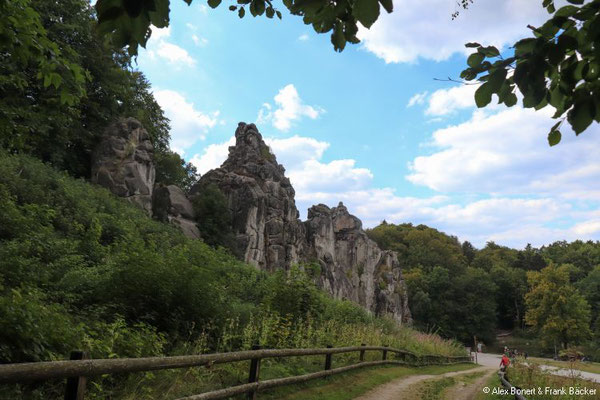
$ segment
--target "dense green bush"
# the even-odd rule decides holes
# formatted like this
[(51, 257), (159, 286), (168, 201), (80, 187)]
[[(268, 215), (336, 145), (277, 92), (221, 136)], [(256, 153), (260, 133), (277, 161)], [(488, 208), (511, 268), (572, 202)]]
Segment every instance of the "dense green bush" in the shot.
[(226, 197), (215, 184), (211, 183), (200, 188), (197, 193), (193, 196), (192, 201), (199, 225), (201, 235), (207, 243), (213, 246), (222, 246), (228, 248), (237, 254), (238, 252), (235, 246), (234, 239), (231, 227), (232, 218)]

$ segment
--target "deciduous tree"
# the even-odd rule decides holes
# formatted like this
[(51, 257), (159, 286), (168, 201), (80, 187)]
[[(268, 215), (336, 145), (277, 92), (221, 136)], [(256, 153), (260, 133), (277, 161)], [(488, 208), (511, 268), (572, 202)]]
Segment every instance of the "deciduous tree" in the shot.
[(533, 327), (541, 336), (542, 341), (549, 345), (554, 341), (561, 344), (566, 349), (570, 344), (578, 343), (590, 337), (590, 307), (585, 299), (569, 281), (568, 268), (551, 265), (538, 272), (532, 271), (528, 272), (528, 282), (531, 288), (526, 297), (527, 311), (525, 317), (527, 324)]

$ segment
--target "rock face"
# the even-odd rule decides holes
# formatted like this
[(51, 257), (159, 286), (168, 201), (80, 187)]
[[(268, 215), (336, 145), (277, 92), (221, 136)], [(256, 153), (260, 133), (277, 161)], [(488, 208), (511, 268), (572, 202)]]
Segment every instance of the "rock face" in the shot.
[(304, 223), (300, 221), (294, 198), (295, 192), (285, 174), (284, 166), (279, 165), (254, 124), (240, 123), (236, 131), (236, 145), (229, 148), (229, 157), (220, 167), (205, 174), (191, 191), (192, 195), (199, 193), (208, 185), (215, 184), (227, 198), (232, 217), (232, 226), (236, 239), (238, 253), (246, 261), (264, 270), (289, 269), (291, 265), (304, 262), (318, 262), (322, 268), (318, 284), (337, 298), (350, 300), (379, 315), (389, 315), (402, 324), (411, 320), (406, 291), (396, 253), (381, 250), (363, 231), (361, 220), (349, 214), (343, 203), (333, 208), (320, 204), (312, 207), (308, 212), (308, 220)]
[(132, 118), (121, 119), (107, 128), (99, 145), (95, 150), (92, 159), (92, 182), (97, 183), (107, 188), (116, 195), (127, 199), (141, 206), (150, 215), (152, 211), (152, 194), (155, 178), (155, 168), (153, 162), (153, 146), (147, 132), (142, 126), (140, 122)]
[(232, 217), (232, 226), (237, 248), (235, 252), (248, 262), (268, 271), (287, 268), (291, 265), (300, 261), (305, 248), (305, 231), (296, 208), (294, 198), (295, 193), (288, 178), (284, 174), (284, 167), (278, 164), (275, 157), (264, 142), (255, 125), (240, 123), (235, 133), (236, 145), (229, 148), (229, 156), (220, 168), (207, 172), (191, 190), (192, 197), (208, 185), (215, 184), (227, 198)]
[(174, 185), (158, 185), (154, 188), (153, 195), (153, 211), (154, 217), (158, 220), (166, 223), (170, 223), (180, 228), (187, 237), (195, 239), (200, 239), (200, 234), (196, 222), (196, 216), (192, 204), (188, 199), (182, 189)]
[(378, 315), (386, 314), (401, 322), (409, 322), (411, 318), (406, 290), (397, 256), (394, 252), (381, 250), (375, 242), (368, 238), (362, 227), (362, 222), (348, 212), (347, 208), (340, 202), (338, 207), (330, 208), (322, 204), (311, 207), (308, 211), (308, 219), (305, 223), (309, 248), (309, 259), (317, 260), (321, 267), (320, 285), (337, 298), (346, 299), (362, 305)]

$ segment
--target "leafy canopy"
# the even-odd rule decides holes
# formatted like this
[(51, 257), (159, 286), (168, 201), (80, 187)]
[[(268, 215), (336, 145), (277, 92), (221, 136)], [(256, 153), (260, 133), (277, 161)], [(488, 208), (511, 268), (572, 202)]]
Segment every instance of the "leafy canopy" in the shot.
[(526, 303), (528, 308), (525, 316), (527, 324), (531, 325), (541, 334), (542, 340), (547, 343), (553, 340), (567, 348), (569, 344), (576, 343), (588, 338), (590, 334), (590, 306), (580, 293), (569, 281), (569, 272), (567, 266), (560, 266), (550, 265), (539, 272), (531, 271), (527, 273), (530, 290), (525, 297)]
[(594, 120), (600, 123), (600, 0), (586, 2), (582, 0), (567, 0), (570, 4), (556, 10), (554, 0), (543, 0), (543, 7), (553, 16), (540, 27), (529, 26), (534, 37), (525, 38), (513, 44), (514, 54), (510, 57), (504, 58), (496, 47), (492, 46), (485, 47), (478, 43), (467, 43), (465, 47), (477, 50), (467, 58), (468, 68), (462, 71), (460, 76), (467, 81), (478, 81), (482, 83), (475, 93), (475, 104), (481, 108), (491, 103), (493, 93), (498, 96), (498, 102), (510, 107), (517, 103), (517, 89), (523, 96), (523, 107), (539, 110), (550, 104), (556, 111), (552, 118), (559, 120), (548, 133), (548, 142), (552, 147), (561, 141), (560, 127), (566, 119), (577, 135), (586, 130)]
[[(331, 41), (336, 51), (342, 51), (345, 47), (347, 42), (354, 43), (360, 42), (357, 36), (359, 21), (365, 28), (370, 28), (380, 15), (380, 5), (390, 14), (393, 9), (393, 0), (341, 0), (334, 2), (323, 0), (283, 0), (284, 5), (292, 15), (302, 16), (304, 23), (312, 26), (317, 33), (331, 32)], [(169, 25), (169, 11), (170, 0), (98, 0), (95, 7), (98, 15), (99, 25), (101, 32), (111, 34), (115, 44), (120, 47), (128, 46), (129, 54), (136, 55), (139, 44), (144, 48), (151, 34), (150, 26), (154, 24), (158, 28), (163, 28)], [(236, 12), (240, 18), (244, 18), (247, 9), (253, 17), (264, 16), (271, 19), (276, 16), (281, 20), (282, 12), (276, 8), (271, 0), (237, 0), (237, 4), (230, 5), (229, 10)], [(212, 8), (217, 8), (223, 0), (208, 0), (208, 5)], [(189, 6), (193, 0), (184, 0)]]

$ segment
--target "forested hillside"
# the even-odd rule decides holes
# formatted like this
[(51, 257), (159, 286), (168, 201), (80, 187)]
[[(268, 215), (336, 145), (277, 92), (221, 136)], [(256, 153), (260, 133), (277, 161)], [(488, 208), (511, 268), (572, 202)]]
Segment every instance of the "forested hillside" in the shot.
[[(316, 269), (306, 267), (269, 274), (242, 263), (222, 249), (213, 249), (200, 240), (187, 239), (174, 227), (152, 220), (143, 211), (103, 189), (70, 177), (28, 156), (12, 156), (0, 151), (0, 363), (65, 359), (74, 348), (88, 350), (92, 358), (134, 357), (248, 349), (253, 344), (276, 348), (358, 344), (362, 343), (394, 345), (420, 352), (458, 353), (461, 348), (432, 336), (418, 335), (407, 328), (400, 329), (393, 321), (375, 318), (357, 305), (332, 299), (315, 287), (311, 274)], [(95, 388), (96, 393), (109, 390), (116, 383), (110, 378), (102, 378)], [(34, 398), (36, 391), (29, 387), (15, 389), (11, 396)], [(133, 389), (116, 378), (122, 392)], [(241, 379), (231, 375), (227, 380)]]
[(419, 328), (437, 332), (447, 337), (454, 337), (466, 343), (472, 343), (475, 334), (488, 345), (494, 341), (496, 329), (515, 329), (539, 335), (532, 337), (550, 349), (555, 343), (562, 346), (581, 345), (586, 354), (600, 357), (598, 342), (600, 331), (600, 243), (576, 241), (570, 243), (562, 241), (538, 248), (527, 246), (521, 251), (488, 242), (483, 249), (477, 249), (467, 241), (462, 243), (456, 238), (423, 225), (401, 224), (389, 224), (385, 222), (367, 232), (382, 248), (396, 250), (403, 265), (404, 276), (409, 292), (409, 299), (414, 320)]
[[(40, 0), (0, 1), (0, 14), (12, 16), (0, 20), (0, 298), (0, 364), (65, 359), (75, 349), (87, 351), (92, 358), (105, 358), (189, 354), (247, 349), (254, 344), (275, 348), (335, 345), (384, 344), (424, 353), (463, 354), (459, 344), (398, 326), (394, 321), (374, 317), (358, 305), (332, 299), (313, 284), (318, 265), (299, 265), (286, 272), (266, 273), (239, 261), (225, 249), (218, 247), (219, 223), (203, 225), (202, 235), (211, 237), (205, 241), (188, 239), (175, 227), (154, 220), (136, 206), (87, 181), (90, 176), (92, 154), (107, 126), (120, 117), (137, 117), (152, 138), (157, 183), (176, 185), (186, 191), (197, 179), (195, 168), (169, 149), (169, 123), (152, 94), (149, 83), (126, 52), (114, 48), (96, 32), (95, 16), (87, 0), (49, 2)], [(176, 397), (247, 380), (247, 369), (234, 366), (211, 371), (175, 372), (94, 378), (88, 388), (91, 398), (164, 398), (165, 391)], [(62, 397), (62, 383), (50, 382), (43, 384), (3, 386), (0, 398), (48, 399)], [(210, 198), (197, 200), (199, 215), (206, 221), (223, 210)], [(278, 377), (301, 372), (308, 365), (301, 360), (286, 363), (277, 371)]]
[(195, 168), (169, 149), (169, 121), (152, 95), (150, 85), (142, 72), (134, 69), (134, 61), (125, 51), (110, 46), (108, 38), (99, 35), (93, 10), (87, 0), (72, 0), (52, 2), (40, 0), (18, 0), (14, 1), (0, 1), (0, 13), (11, 18), (3, 18), (0, 25), (0, 146), (8, 152), (30, 154), (74, 176), (89, 178), (92, 152), (99, 142), (105, 128), (119, 117), (134, 117), (141, 122), (153, 140), (157, 170), (157, 183), (174, 184), (188, 188), (195, 179)]

